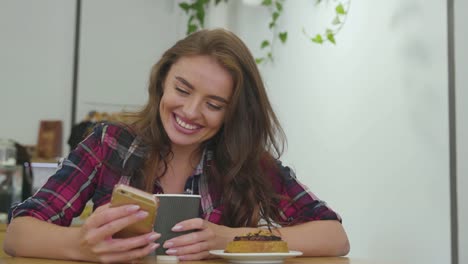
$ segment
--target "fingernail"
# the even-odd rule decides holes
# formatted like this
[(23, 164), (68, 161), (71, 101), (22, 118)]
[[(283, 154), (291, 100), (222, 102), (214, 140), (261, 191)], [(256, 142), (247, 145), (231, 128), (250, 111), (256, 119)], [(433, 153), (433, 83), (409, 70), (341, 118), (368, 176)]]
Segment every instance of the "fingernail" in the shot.
[(160, 234), (156, 233), (154, 233), (152, 234), (148, 237), (149, 242), (150, 241), (154, 241), (160, 237)]
[(127, 211), (129, 212), (133, 212), (138, 210), (140, 207), (137, 205), (131, 205), (127, 207)]
[(156, 243), (151, 245), (151, 249), (154, 250), (160, 245)]
[(182, 229), (183, 227), (180, 225), (176, 225), (170, 230), (175, 231), (177, 231)]
[(148, 216), (148, 212), (144, 211), (140, 211), (136, 214), (137, 218), (144, 218)]
[(164, 249), (165, 248), (171, 248), (169, 247), (173, 246), (173, 242), (168, 242), (170, 241), (166, 242), (163, 244)]
[(168, 255), (173, 254), (177, 253), (177, 250), (173, 249), (170, 249), (166, 251), (166, 254), (170, 254)]

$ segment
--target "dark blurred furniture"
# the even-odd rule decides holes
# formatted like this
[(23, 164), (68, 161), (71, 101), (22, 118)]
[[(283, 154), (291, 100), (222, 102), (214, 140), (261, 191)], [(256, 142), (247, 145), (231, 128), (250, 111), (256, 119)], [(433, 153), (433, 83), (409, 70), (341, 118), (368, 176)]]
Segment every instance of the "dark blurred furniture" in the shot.
[(0, 183), (0, 212), (8, 212), (9, 209), (12, 203), (23, 201), (32, 195), (33, 172), (31, 166), (31, 157), (26, 150), (26, 148), (20, 144), (15, 142), (16, 152), (16, 166), (0, 166), (0, 175), (2, 175), (2, 180)]

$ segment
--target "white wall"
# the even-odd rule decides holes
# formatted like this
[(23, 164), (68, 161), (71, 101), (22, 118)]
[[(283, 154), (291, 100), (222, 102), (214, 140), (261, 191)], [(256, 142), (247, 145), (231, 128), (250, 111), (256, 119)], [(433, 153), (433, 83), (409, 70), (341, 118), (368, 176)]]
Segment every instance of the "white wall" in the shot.
[(75, 1), (48, 0), (40, 1), (27, 1), (1, 0), (0, 5), (0, 30), (1, 34), (0, 47), (0, 127), (0, 138), (11, 138), (22, 144), (36, 145), (39, 126), (39, 120), (48, 119), (63, 120), (64, 146), (69, 133), (71, 114), (71, 102), (74, 30), (75, 16)]
[[(325, 16), (330, 13), (323, 7), (318, 10), (310, 0), (286, 1), (284, 14), (280, 21), (281, 28), (289, 31), (288, 44), (275, 46), (275, 63), (261, 66), (271, 99), (289, 137), (289, 149), (283, 161), (296, 169), (298, 177), (342, 215), (351, 241), (351, 257), (383, 259), (400, 263), (450, 263), (450, 239), (447, 78), (446, 1), (400, 0), (388, 1), (354, 0), (347, 23), (337, 38), (338, 44), (318, 46), (309, 42), (301, 32), (303, 26), (309, 32), (321, 31), (331, 19)], [(11, 113), (26, 96), (28, 111), (20, 110), (13, 115), (3, 115), (0, 137), (12, 137), (30, 144), (35, 144), (38, 120), (44, 118), (59, 118), (69, 123), (73, 39), (74, 5), (72, 1), (27, 1), (1, 0), (0, 23), (2, 38), (0, 45), (0, 112)], [(146, 84), (150, 67), (170, 44), (184, 33), (186, 20), (172, 0), (156, 1), (83, 1), (82, 37), (77, 121), (90, 110), (115, 111), (143, 103), (146, 98)], [(269, 15), (262, 7), (246, 7), (239, 1), (230, 1), (228, 7), (218, 7), (211, 10), (227, 15), (210, 14), (207, 20), (209, 27), (225, 26), (240, 34), (258, 57), (260, 40), (268, 36)], [(461, 89), (466, 77), (457, 71), (458, 96), (463, 96)], [(461, 134), (466, 134), (466, 124), (459, 127), (458, 143), (467, 146)], [(460, 214), (460, 231), (466, 233), (461, 220), (466, 222), (467, 214)], [(459, 175), (467, 170), (459, 157)], [(466, 35), (456, 43), (464, 47)], [(52, 100), (44, 94), (54, 95), (61, 99)], [(462, 51), (456, 57), (466, 58), (466, 52)], [(459, 183), (466, 185), (459, 176)], [(460, 25), (457, 32), (464, 30)]]
[[(347, 23), (337, 38), (338, 44), (317, 46), (308, 41), (302, 33), (302, 27), (311, 32), (321, 29), (313, 1), (297, 0), (286, 2), (281, 23), (289, 32), (289, 42), (284, 46), (277, 45), (275, 49), (275, 64), (261, 66), (271, 97), (289, 138), (289, 150), (283, 159), (295, 168), (298, 176), (314, 191), (342, 214), (351, 242), (351, 256), (375, 259), (385, 259), (399, 263), (450, 263), (449, 163), (447, 85), (447, 50), (446, 1), (401, 0), (397, 1), (353, 1)], [(261, 7), (253, 8), (237, 3), (235, 7), (238, 23), (232, 27), (256, 50), (265, 31), (268, 16)]]
[(467, 87), (468, 81), (468, 30), (466, 26), (468, 19), (463, 11), (468, 10), (468, 1), (454, 1), (455, 13), (455, 41), (456, 83), (457, 129), (457, 156), (458, 168), (457, 172), (458, 176), (457, 180), (458, 192), (458, 208), (459, 250), (459, 264), (468, 264), (468, 228), (466, 224), (468, 221), (468, 150), (468, 124), (467, 120), (468, 110), (468, 91)]
[(123, 109), (130, 110), (137, 108), (146, 102), (147, 96), (147, 83), (151, 67), (168, 47), (185, 34), (185, 22), (181, 19), (182, 13), (173, 0), (155, 1), (150, 0), (140, 1), (118, 0), (109, 0), (93, 1), (83, 0), (80, 56), (78, 106), (76, 117), (78, 121), (82, 120), (91, 110), (117, 112)]

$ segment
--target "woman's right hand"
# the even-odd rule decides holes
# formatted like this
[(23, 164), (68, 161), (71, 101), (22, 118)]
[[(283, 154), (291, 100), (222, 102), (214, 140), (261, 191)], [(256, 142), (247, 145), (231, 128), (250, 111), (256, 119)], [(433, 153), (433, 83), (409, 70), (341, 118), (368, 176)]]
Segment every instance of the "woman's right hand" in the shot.
[(130, 238), (112, 238), (113, 235), (127, 226), (143, 219), (149, 214), (147, 212), (140, 210), (139, 206), (135, 205), (128, 205), (111, 208), (108, 203), (96, 209), (80, 228), (79, 235), (79, 259), (89, 261), (95, 261), (105, 263), (127, 262), (141, 258), (153, 252), (160, 244), (154, 243), (160, 236), (160, 234), (153, 232)]

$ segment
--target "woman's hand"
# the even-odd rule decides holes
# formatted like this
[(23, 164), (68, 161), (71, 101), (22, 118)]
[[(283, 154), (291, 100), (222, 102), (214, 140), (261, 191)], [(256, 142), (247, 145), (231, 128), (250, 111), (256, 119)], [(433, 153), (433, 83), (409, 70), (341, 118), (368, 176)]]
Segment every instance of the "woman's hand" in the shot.
[(161, 236), (153, 232), (138, 236), (129, 238), (112, 238), (113, 235), (127, 226), (145, 218), (149, 213), (140, 210), (139, 206), (135, 205), (128, 205), (112, 208), (107, 204), (98, 208), (85, 222), (80, 229), (79, 247), (80, 255), (78, 258), (82, 260), (103, 262), (104, 263), (127, 262), (141, 258), (149, 254), (160, 245), (153, 242)]
[(225, 248), (228, 242), (232, 240), (234, 236), (233, 229), (228, 227), (214, 224), (200, 218), (196, 218), (184, 221), (183, 221), (175, 225), (172, 229), (172, 231), (177, 232), (191, 230), (195, 230), (194, 232), (176, 237), (166, 241), (162, 246), (167, 249), (165, 254), (177, 256), (181, 260), (198, 260), (210, 257), (209, 250)]

